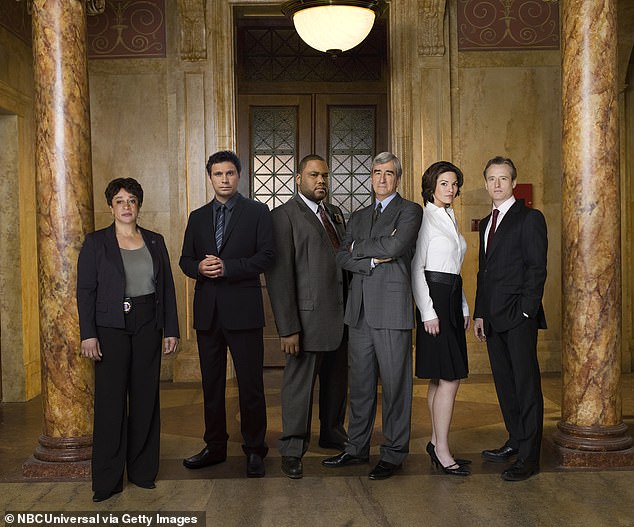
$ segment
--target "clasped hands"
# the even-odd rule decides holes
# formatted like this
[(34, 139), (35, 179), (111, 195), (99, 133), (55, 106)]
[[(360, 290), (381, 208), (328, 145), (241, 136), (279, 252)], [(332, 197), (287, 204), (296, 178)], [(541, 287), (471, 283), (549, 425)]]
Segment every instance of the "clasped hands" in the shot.
[(211, 279), (218, 278), (224, 276), (224, 261), (217, 256), (213, 255), (205, 255), (204, 259), (199, 262), (198, 269), (199, 273), (204, 276)]

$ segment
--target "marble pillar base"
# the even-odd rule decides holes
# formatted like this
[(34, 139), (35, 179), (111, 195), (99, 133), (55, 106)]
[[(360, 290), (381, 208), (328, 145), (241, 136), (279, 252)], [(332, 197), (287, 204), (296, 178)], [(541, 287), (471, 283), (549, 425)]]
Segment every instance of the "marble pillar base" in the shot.
[(554, 433), (553, 437), (560, 465), (567, 468), (618, 468), (634, 466), (634, 441), (631, 436), (627, 434), (628, 428), (624, 423), (612, 426), (598, 426), (590, 427), (573, 425), (560, 421), (558, 425), (558, 430)]
[(27, 478), (47, 480), (56, 480), (60, 479), (67, 480), (91, 480), (91, 460), (75, 462), (49, 462), (41, 461), (32, 456), (22, 466), (23, 472), (23, 476)]
[(556, 449), (559, 465), (564, 468), (612, 469), (624, 469), (634, 467), (634, 447), (621, 451), (597, 452), (591, 452), (575, 450), (557, 446)]
[(39, 443), (33, 455), (23, 465), (23, 476), (31, 478), (58, 478), (81, 479), (89, 478), (91, 471), (90, 467), (92, 454), (92, 436), (88, 436), (64, 438), (52, 437), (42, 435), (38, 438)]

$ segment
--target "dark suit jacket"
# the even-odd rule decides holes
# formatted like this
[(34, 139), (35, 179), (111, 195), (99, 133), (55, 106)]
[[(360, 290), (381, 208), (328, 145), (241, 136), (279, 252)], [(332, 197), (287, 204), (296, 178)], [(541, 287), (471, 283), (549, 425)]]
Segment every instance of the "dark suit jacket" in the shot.
[[(213, 207), (211, 202), (194, 211), (190, 214), (185, 233), (179, 265), (186, 275), (196, 280), (194, 299), (194, 328), (198, 330), (210, 329), (214, 316), (218, 316), (221, 327), (231, 330), (252, 329), (264, 327), (263, 302), (259, 275), (271, 267), (275, 260), (274, 242), (271, 215), (266, 205), (238, 195), (238, 199), (225, 230), (223, 245), (219, 253), (215, 246)], [(216, 279), (210, 279), (198, 274), (198, 265), (207, 255), (217, 255), (224, 261), (224, 276)]]
[[(352, 273), (345, 315), (345, 323), (352, 327), (357, 327), (362, 307), (368, 326), (376, 328), (407, 330), (413, 328), (415, 323), (411, 284), (411, 263), (422, 218), (423, 210), (419, 204), (406, 200), (397, 194), (381, 214), (377, 221), (372, 225), (374, 204), (354, 213), (348, 224), (345, 237), (337, 256), (337, 264)], [(393, 261), (370, 268), (371, 258), (393, 258)], [(352, 253), (347, 249), (354, 242)]]
[(487, 255), (484, 248), (484, 234), (491, 215), (482, 220), (479, 227), (480, 235), (479, 266), (474, 314), (474, 318), (484, 318), (486, 331), (489, 324), (497, 332), (504, 332), (517, 326), (522, 322), (525, 312), (529, 317), (537, 319), (539, 328), (546, 328), (546, 321), (542, 304), (542, 299), (547, 271), (547, 229), (543, 214), (538, 210), (525, 207), (520, 201), (516, 201), (503, 218), (496, 230)]
[[(340, 346), (344, 332), (344, 273), (336, 265), (334, 249), (325, 229), (316, 215), (305, 203), (300, 196), (296, 196), (272, 211), (276, 245), (276, 264), (266, 275), (267, 286), (279, 335), (284, 337), (300, 332), (300, 346), (302, 351), (318, 352), (335, 350)], [(323, 203), (341, 241), (345, 233), (345, 226), (341, 210), (337, 207)]]
[[(81, 340), (97, 337), (97, 326), (125, 329), (123, 306), (125, 295), (125, 273), (122, 259), (115, 232), (114, 223), (108, 227), (94, 232), (87, 235), (79, 255), (77, 270), (77, 301), (79, 316)], [(163, 237), (159, 234), (139, 227), (141, 233), (153, 260), (156, 295), (156, 327), (163, 330), (166, 337), (179, 337), (179, 332), (175, 289), (168, 254)]]

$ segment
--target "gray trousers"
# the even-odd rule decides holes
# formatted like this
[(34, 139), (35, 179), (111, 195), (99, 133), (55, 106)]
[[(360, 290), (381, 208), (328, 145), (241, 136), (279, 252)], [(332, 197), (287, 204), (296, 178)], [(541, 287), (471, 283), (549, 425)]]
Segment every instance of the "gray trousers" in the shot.
[(287, 355), (281, 390), (282, 420), (282, 435), (278, 442), (279, 453), (283, 456), (303, 457), (310, 444), (313, 395), (314, 387), (317, 376), (319, 375), (319, 400), (320, 440), (335, 443), (345, 443), (347, 436), (344, 426), (347, 392), (347, 344), (345, 338), (339, 349), (335, 351), (314, 353), (310, 352), (302, 352), (297, 356)]
[(377, 329), (369, 327), (363, 314), (357, 327), (349, 329), (349, 394), (350, 402), (348, 440), (345, 452), (358, 457), (368, 457), (376, 413), (378, 380), (380, 376), (382, 389), (382, 429), (384, 441), (380, 448), (380, 460), (399, 465), (405, 458), (409, 451), (413, 383), (412, 376), (412, 363), (411, 330)]

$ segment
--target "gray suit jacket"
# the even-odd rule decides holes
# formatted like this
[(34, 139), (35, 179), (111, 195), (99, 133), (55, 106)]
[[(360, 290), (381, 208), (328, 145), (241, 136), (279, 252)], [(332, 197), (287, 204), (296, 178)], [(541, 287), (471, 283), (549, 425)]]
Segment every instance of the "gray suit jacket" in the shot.
[[(302, 351), (320, 352), (337, 350), (342, 340), (344, 331), (343, 317), (344, 305), (344, 275), (336, 264), (333, 246), (321, 222), (297, 194), (286, 203), (274, 209), (272, 215), (277, 257), (275, 266), (265, 274), (267, 286), (279, 335), (284, 337), (300, 332), (300, 346)], [(326, 210), (332, 220), (338, 235), (341, 240), (345, 232), (343, 216), (339, 208), (325, 203)]]
[[(368, 326), (375, 328), (408, 330), (413, 328), (415, 324), (411, 284), (411, 263), (422, 218), (423, 211), (420, 205), (404, 199), (397, 193), (373, 226), (372, 221), (374, 204), (354, 213), (350, 219), (343, 242), (337, 256), (337, 264), (352, 273), (345, 315), (345, 323), (355, 328), (359, 322), (362, 306)], [(371, 258), (393, 258), (391, 262), (379, 265), (371, 270)], [(352, 251), (348, 250), (353, 243)]]

